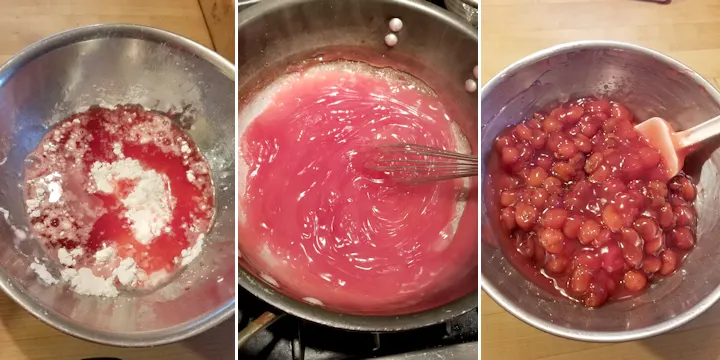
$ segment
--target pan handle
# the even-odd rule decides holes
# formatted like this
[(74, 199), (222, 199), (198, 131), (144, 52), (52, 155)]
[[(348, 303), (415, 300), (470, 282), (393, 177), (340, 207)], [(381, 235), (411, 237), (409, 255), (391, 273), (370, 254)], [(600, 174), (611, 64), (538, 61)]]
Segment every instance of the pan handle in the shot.
[(247, 325), (244, 329), (238, 332), (238, 338), (237, 345), (238, 349), (247, 343), (253, 336), (269, 326), (276, 321), (284, 316), (285, 314), (274, 315), (274, 313), (267, 311)]

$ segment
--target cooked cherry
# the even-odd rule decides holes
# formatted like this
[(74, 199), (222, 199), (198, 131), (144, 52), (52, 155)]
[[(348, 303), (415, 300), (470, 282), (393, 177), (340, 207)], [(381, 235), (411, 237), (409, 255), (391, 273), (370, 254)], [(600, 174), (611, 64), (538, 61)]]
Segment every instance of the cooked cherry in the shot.
[(689, 250), (693, 248), (695, 244), (695, 236), (692, 230), (685, 226), (681, 226), (671, 231), (671, 235), (673, 243), (675, 247), (681, 250)]
[(544, 208), (549, 198), (549, 193), (545, 189), (541, 188), (533, 188), (529, 190), (529, 200), (531, 204), (535, 207), (539, 209)]
[(629, 110), (623, 106), (615, 102), (612, 106), (610, 113), (610, 116), (617, 119), (627, 121), (631, 121), (633, 117)]
[(570, 280), (570, 290), (575, 294), (580, 295), (584, 294), (589, 290), (590, 286), (590, 282), (592, 281), (593, 277), (592, 273), (583, 267), (578, 267), (572, 274)]
[(605, 286), (597, 282), (592, 282), (589, 287), (589, 291), (587, 296), (583, 299), (585, 306), (590, 307), (598, 307), (602, 305), (607, 301), (608, 297), (608, 292)]
[(661, 268), (659, 272), (662, 275), (666, 276), (671, 274), (677, 269), (678, 259), (677, 253), (670, 249), (666, 249), (666, 250), (662, 252), (661, 256), (662, 264)]
[(563, 126), (562, 122), (561, 122), (557, 119), (552, 117), (548, 117), (543, 121), (542, 125), (544, 130), (548, 133), (553, 133), (561, 131)]
[(607, 113), (611, 110), (611, 105), (609, 101), (600, 99), (602, 100), (598, 100), (587, 102), (584, 107), (587, 112), (592, 113)]
[(543, 187), (551, 194), (559, 194), (563, 192), (563, 183), (559, 178), (552, 176), (548, 176), (543, 182)]
[(543, 149), (547, 140), (547, 133), (542, 130), (538, 129), (533, 129), (532, 132), (532, 139), (530, 140), (530, 144), (536, 149)]
[(672, 206), (669, 204), (664, 204), (660, 209), (658, 215), (658, 221), (660, 226), (664, 229), (671, 228), (675, 226), (675, 215), (672, 210)]
[(650, 256), (644, 258), (642, 268), (645, 272), (649, 274), (653, 274), (659, 271), (662, 266), (662, 260), (656, 257)]
[(630, 270), (624, 274), (623, 283), (627, 289), (631, 291), (636, 292), (643, 290), (647, 284), (647, 277), (642, 272), (635, 270)]
[(563, 233), (567, 238), (572, 239), (576, 239), (580, 233), (580, 229), (584, 221), (581, 216), (574, 215), (572, 216), (568, 216), (564, 224), (563, 229)]
[(513, 131), (514, 136), (518, 139), (522, 141), (529, 142), (532, 140), (532, 132), (530, 128), (529, 128), (524, 124), (520, 124), (516, 125)]
[(642, 216), (633, 223), (633, 227), (642, 238), (646, 240), (650, 240), (656, 238), (660, 231), (659, 227), (656, 221), (651, 218), (646, 216)]
[(673, 207), (673, 211), (675, 215), (675, 220), (676, 226), (690, 226), (694, 227), (696, 224), (696, 217), (694, 209), (688, 206), (681, 205)]
[(507, 165), (512, 165), (519, 161), (520, 157), (520, 150), (516, 147), (512, 146), (508, 146), (503, 148), (502, 147), (501, 154), (503, 163)]
[(612, 231), (606, 228), (603, 228), (595, 239), (591, 243), (593, 247), (598, 248), (605, 246), (613, 240), (613, 235)]
[(505, 135), (503, 136), (499, 136), (496, 140), (495, 144), (497, 151), (501, 151), (506, 147), (514, 147), (517, 143), (517, 142), (513, 136), (509, 135)]
[(665, 234), (658, 234), (657, 236), (650, 239), (644, 239), (644, 250), (647, 255), (658, 255), (661, 251), (665, 249)]
[(604, 157), (602, 153), (592, 153), (594, 154), (590, 155), (585, 164), (584, 168), (587, 173), (590, 174), (594, 173), (600, 166), (602, 163), (604, 159)]
[(553, 175), (559, 179), (567, 182), (573, 178), (575, 174), (575, 169), (569, 163), (565, 162), (556, 162), (551, 168)]
[(515, 217), (517, 224), (520, 228), (525, 230), (529, 230), (535, 225), (537, 218), (537, 212), (530, 204), (524, 203), (520, 203), (516, 205), (515, 213)]
[(612, 204), (608, 204), (603, 210), (602, 214), (602, 218), (603, 222), (608, 228), (614, 232), (620, 231), (620, 229), (624, 226), (624, 222), (623, 217), (620, 213), (620, 211), (616, 205)]
[(570, 260), (566, 256), (559, 254), (550, 254), (546, 260), (545, 268), (552, 273), (559, 274), (563, 273), (567, 270), (569, 263), (570, 265)]
[(564, 236), (560, 230), (550, 228), (546, 228), (541, 230), (539, 234), (539, 239), (540, 243), (547, 252), (556, 254), (562, 252), (563, 248)]
[(513, 207), (509, 206), (510, 207), (506, 207), (501, 210), (501, 220), (505, 228), (506, 229), (510, 231), (511, 230), (515, 229), (517, 224), (515, 218), (515, 211)]
[(555, 209), (550, 209), (543, 213), (541, 217), (541, 222), (543, 226), (555, 229), (562, 229), (565, 222), (568, 216), (568, 211), (562, 208), (553, 208)]

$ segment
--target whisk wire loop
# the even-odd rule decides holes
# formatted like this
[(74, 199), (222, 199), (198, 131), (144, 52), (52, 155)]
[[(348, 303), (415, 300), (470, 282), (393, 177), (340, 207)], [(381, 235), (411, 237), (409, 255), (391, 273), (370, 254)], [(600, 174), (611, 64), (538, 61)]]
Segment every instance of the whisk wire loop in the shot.
[(383, 172), (391, 179), (397, 182), (412, 185), (469, 177), (478, 176), (478, 156), (460, 153), (423, 145), (413, 144), (394, 144), (380, 146), (376, 149), (377, 151), (366, 166), (373, 170)]

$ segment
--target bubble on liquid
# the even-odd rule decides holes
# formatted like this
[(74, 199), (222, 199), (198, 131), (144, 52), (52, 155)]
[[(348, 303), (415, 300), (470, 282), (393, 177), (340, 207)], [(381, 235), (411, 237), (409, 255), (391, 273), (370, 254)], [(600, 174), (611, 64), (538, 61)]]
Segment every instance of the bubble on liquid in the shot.
[(385, 42), (387, 46), (392, 47), (396, 46), (398, 43), (398, 38), (395, 34), (391, 33), (385, 36)]
[(394, 18), (390, 20), (389, 25), (390, 30), (394, 32), (399, 32), (402, 28), (403, 27), (403, 23), (401, 19), (397, 18)]
[(310, 297), (306, 297), (302, 298), (302, 300), (310, 304), (318, 306), (324, 306), (324, 302), (323, 304), (320, 300)]
[(266, 274), (260, 274), (260, 277), (265, 281), (271, 285), (277, 288), (279, 285), (277, 281), (273, 278), (270, 276)]
[(479, 74), (479, 70), (477, 64), (473, 69), (473, 74), (476, 80), (477, 79), (478, 79)]
[(465, 83), (465, 90), (468, 92), (475, 92), (477, 89), (477, 83), (476, 81), (472, 79), (468, 79)]

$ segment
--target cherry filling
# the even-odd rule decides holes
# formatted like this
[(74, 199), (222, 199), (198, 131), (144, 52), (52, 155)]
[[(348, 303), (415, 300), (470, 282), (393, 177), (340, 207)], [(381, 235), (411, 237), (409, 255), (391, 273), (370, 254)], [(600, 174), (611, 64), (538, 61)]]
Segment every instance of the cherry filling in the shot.
[(501, 244), (514, 265), (543, 287), (552, 289), (589, 307), (597, 307), (612, 299), (621, 299), (637, 295), (647, 290), (650, 284), (676, 271), (685, 255), (695, 246), (697, 215), (693, 204), (696, 197), (696, 189), (688, 176), (682, 173), (668, 181), (659, 153), (634, 129), (633, 116), (627, 108), (618, 103), (596, 98), (583, 98), (554, 109), (548, 114), (539, 113), (500, 134), (495, 141), (496, 158), (491, 159), (490, 186), (499, 207), (500, 223), (506, 235)]

